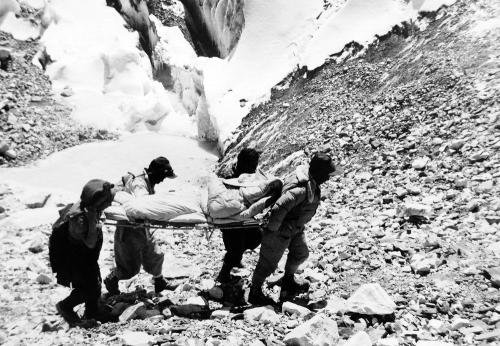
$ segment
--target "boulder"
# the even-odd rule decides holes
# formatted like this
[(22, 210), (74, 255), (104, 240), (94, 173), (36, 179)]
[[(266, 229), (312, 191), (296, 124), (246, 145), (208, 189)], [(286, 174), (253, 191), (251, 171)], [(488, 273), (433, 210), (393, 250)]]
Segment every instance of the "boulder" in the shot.
[(340, 311), (341, 313), (345, 312), (347, 307), (347, 303), (345, 299), (335, 296), (333, 296), (328, 300), (326, 308), (325, 306), (325, 311), (333, 315), (337, 315)]
[(413, 271), (418, 274), (425, 275), (429, 273), (431, 269), (436, 268), (440, 261), (435, 253), (424, 253), (422, 254), (416, 254), (411, 257), (410, 261), (410, 265)]
[(421, 340), (417, 342), (416, 346), (453, 346), (454, 344), (441, 341), (435, 341)]
[(51, 277), (47, 275), (42, 273), (37, 276), (36, 281), (41, 284), (48, 284), (52, 282), (52, 278)]
[(27, 208), (34, 209), (39, 208), (43, 208), (48, 200), (50, 198), (51, 194), (40, 193), (36, 193), (27, 197), (24, 202)]
[(278, 323), (279, 317), (271, 306), (267, 306), (263, 307), (259, 307), (245, 310), (244, 315), (245, 320), (250, 321), (260, 322), (264, 324), (273, 324)]
[(391, 338), (387, 338), (379, 339), (377, 343), (377, 346), (399, 346), (399, 342), (397, 338), (393, 337), (389, 337)]
[(143, 346), (152, 345), (154, 341), (154, 337), (151, 336), (144, 332), (138, 332), (129, 331), (122, 333), (119, 338), (120, 342), (124, 345), (131, 346)]
[(215, 286), (215, 281), (211, 279), (202, 279), (200, 283), (200, 289), (204, 291), (207, 291)]
[(300, 317), (304, 317), (312, 312), (307, 308), (290, 302), (284, 302), (282, 306), (282, 311), (285, 315), (287, 313), (291, 315), (296, 315)]
[(460, 328), (472, 326), (471, 325), (469, 320), (457, 317), (453, 319), (451, 323), (451, 330), (459, 330)]
[(476, 336), (476, 340), (479, 341), (498, 340), (500, 340), (500, 329), (497, 329), (492, 331), (484, 333), (481, 334)]
[(214, 299), (219, 300), (223, 298), (224, 294), (224, 293), (223, 289), (217, 286), (211, 288), (207, 291), (210, 297)]
[(500, 287), (500, 267), (491, 267), (493, 268), (489, 268), (485, 269), (485, 273), (486, 275), (495, 287)]
[(422, 157), (415, 159), (412, 163), (412, 168), (418, 170), (424, 170), (427, 165), (429, 161), (429, 158), (427, 157)]
[(283, 340), (286, 345), (301, 346), (333, 346), (337, 345), (339, 338), (337, 323), (333, 320), (323, 315), (317, 315), (295, 328), (285, 336), (284, 340)]
[(347, 342), (342, 346), (372, 346), (372, 344), (371, 340), (369, 336), (366, 332), (363, 331), (359, 331), (347, 340)]
[(228, 310), (217, 310), (212, 312), (211, 317), (213, 319), (222, 319), (229, 318), (230, 315), (230, 311)]
[(419, 216), (428, 218), (431, 214), (433, 209), (429, 206), (424, 204), (418, 203), (407, 202), (405, 205), (403, 209), (403, 215), (408, 217), (415, 216)]
[(125, 322), (130, 320), (138, 316), (141, 312), (141, 310), (145, 310), (145, 308), (144, 303), (141, 302), (139, 303), (131, 306), (126, 309), (123, 312), (119, 317), (119, 321), (121, 322)]
[(487, 247), (487, 251), (488, 251), (494, 254), (495, 256), (500, 258), (500, 241), (491, 244)]
[(47, 241), (40, 236), (35, 238), (30, 242), (30, 244), (28, 248), (29, 251), (36, 254), (42, 252), (47, 246)]
[(391, 298), (381, 286), (377, 283), (363, 284), (347, 301), (347, 311), (357, 313), (371, 315), (388, 315), (393, 314), (396, 307), (396, 305)]
[(208, 303), (203, 297), (199, 296), (195, 296), (187, 299), (188, 300), (184, 303), (187, 305), (196, 305), (205, 307), (208, 306)]

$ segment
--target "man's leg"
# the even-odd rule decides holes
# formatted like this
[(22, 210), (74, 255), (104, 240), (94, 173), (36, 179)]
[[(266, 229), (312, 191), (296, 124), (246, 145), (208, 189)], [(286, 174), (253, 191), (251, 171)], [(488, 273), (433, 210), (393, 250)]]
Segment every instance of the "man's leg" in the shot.
[(256, 229), (250, 229), (245, 231), (244, 236), (244, 250), (253, 250), (257, 248), (261, 243), (262, 239), (262, 231), (258, 228)]
[(80, 288), (76, 287), (72, 289), (72, 290), (69, 296), (56, 304), (56, 308), (58, 312), (71, 327), (82, 321), (79, 317), (74, 310), (75, 307), (85, 301), (85, 296), (83, 292)]
[(143, 260), (143, 266), (144, 270), (153, 276), (154, 280), (154, 284), (155, 292), (158, 293), (166, 289), (170, 290), (174, 290), (178, 285), (173, 285), (164, 279), (162, 273), (162, 268), (164, 260), (164, 254), (159, 245), (153, 234), (148, 230), (146, 230), (147, 237), (147, 241), (146, 245), (143, 250), (142, 254)]
[(279, 232), (264, 232), (262, 236), (262, 242), (258, 261), (252, 279), (252, 284), (249, 296), (249, 302), (256, 305), (265, 304), (270, 302), (269, 298), (263, 295), (262, 290), (262, 286), (266, 278), (275, 271), (284, 252), (288, 248), (290, 241), (290, 237), (284, 236)]
[(285, 273), (282, 282), (282, 287), (280, 295), (280, 300), (284, 300), (292, 297), (299, 293), (307, 292), (309, 288), (309, 282), (305, 281), (300, 283), (295, 280), (294, 276), (299, 266), (308, 258), (309, 252), (304, 232), (300, 232), (291, 238), (287, 260), (285, 267)]
[(217, 281), (225, 283), (230, 281), (230, 273), (233, 267), (240, 265), (243, 253), (245, 251), (244, 244), (244, 232), (237, 230), (226, 230), (222, 231), (223, 235), (223, 241), (225, 246), (226, 252), (223, 260), (223, 264), (218, 276)]
[(142, 250), (145, 246), (146, 242), (146, 236), (143, 229), (136, 229), (121, 227), (118, 224), (114, 238), (114, 250), (116, 267), (115, 267), (104, 281), (107, 291), (112, 294), (119, 294), (118, 285), (118, 281), (129, 279), (138, 274), (143, 260), (142, 255)]

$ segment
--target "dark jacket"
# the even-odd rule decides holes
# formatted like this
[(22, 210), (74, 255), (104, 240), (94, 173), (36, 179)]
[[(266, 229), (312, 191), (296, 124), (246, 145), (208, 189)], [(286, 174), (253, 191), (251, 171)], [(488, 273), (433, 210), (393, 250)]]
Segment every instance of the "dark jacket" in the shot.
[(308, 173), (308, 167), (302, 165), (291, 175), (286, 178), (284, 182), (283, 191), (281, 196), (275, 203), (271, 209), (267, 225), (267, 229), (274, 232), (278, 231), (293, 234), (303, 231), (305, 224), (310, 221), (315, 214), (320, 202), (320, 189)]
[(101, 228), (96, 219), (92, 221), (95, 223), (94, 227), (89, 227), (89, 221), (85, 212), (80, 209), (80, 204), (76, 203), (68, 205), (60, 211), (60, 217), (53, 226), (53, 231), (49, 243), (49, 249), (50, 261), (53, 272), (56, 273), (58, 283), (69, 287), (73, 283), (73, 287), (86, 285), (86, 282), (94, 278), (100, 278), (98, 260), (103, 241), (103, 236)]

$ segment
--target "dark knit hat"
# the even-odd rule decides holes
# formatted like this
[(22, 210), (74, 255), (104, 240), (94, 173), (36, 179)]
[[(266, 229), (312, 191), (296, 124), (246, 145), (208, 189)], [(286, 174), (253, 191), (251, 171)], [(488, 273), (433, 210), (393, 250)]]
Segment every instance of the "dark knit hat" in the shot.
[(310, 172), (313, 177), (320, 176), (326, 176), (336, 171), (336, 167), (331, 158), (328, 154), (320, 153), (315, 153), (312, 157), (310, 162), (309, 169)]
[(238, 154), (236, 163), (235, 168), (235, 174), (238, 175), (245, 173), (255, 173), (258, 165), (260, 154), (258, 151), (253, 148), (243, 148)]
[(83, 188), (80, 199), (81, 201), (80, 203), (81, 207), (87, 207), (92, 205), (98, 200), (107, 194), (112, 198), (111, 190), (114, 186), (114, 185), (106, 181), (99, 179), (93, 179), (87, 182)]
[(151, 162), (148, 168), (148, 171), (155, 174), (167, 176), (173, 176), (174, 174), (173, 170), (168, 159), (162, 156), (160, 156), (151, 161)]

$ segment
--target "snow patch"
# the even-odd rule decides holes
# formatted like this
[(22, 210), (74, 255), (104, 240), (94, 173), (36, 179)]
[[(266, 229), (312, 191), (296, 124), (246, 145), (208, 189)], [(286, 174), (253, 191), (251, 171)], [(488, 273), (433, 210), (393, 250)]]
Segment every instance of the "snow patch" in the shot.
[(302, 55), (301, 64), (312, 70), (322, 65), (328, 57), (334, 53), (342, 51), (347, 44), (354, 41), (362, 45), (365, 45), (374, 40), (375, 35), (379, 35), (387, 33), (394, 25), (398, 24), (411, 17), (408, 7), (398, 1), (390, 0), (351, 0), (338, 12), (331, 13), (323, 24), (314, 34)]
[(1, 13), (3, 8), (0, 8), (0, 30), (6, 32), (10, 34), (17, 40), (24, 41), (30, 39), (34, 39), (40, 36), (40, 27), (27, 19), (23, 18), (16, 18), (16, 12), (12, 11), (9, 11), (3, 15)]
[(143, 168), (148, 166), (150, 161), (157, 156), (166, 156), (170, 161), (177, 177), (173, 179), (167, 179), (156, 188), (157, 192), (168, 192), (174, 190), (178, 193), (188, 196), (194, 196), (200, 193), (200, 189), (204, 186), (212, 169), (218, 158), (213, 147), (193, 139), (146, 132), (137, 134), (125, 135), (118, 141), (90, 143), (67, 149), (56, 153), (30, 167), (8, 168), (0, 169), (0, 181), (7, 184), (14, 189), (18, 189), (16, 195), (25, 190), (36, 192), (52, 193), (57, 201), (70, 202), (77, 200), (84, 184), (92, 178), (101, 178), (115, 183), (127, 172), (140, 173)]

